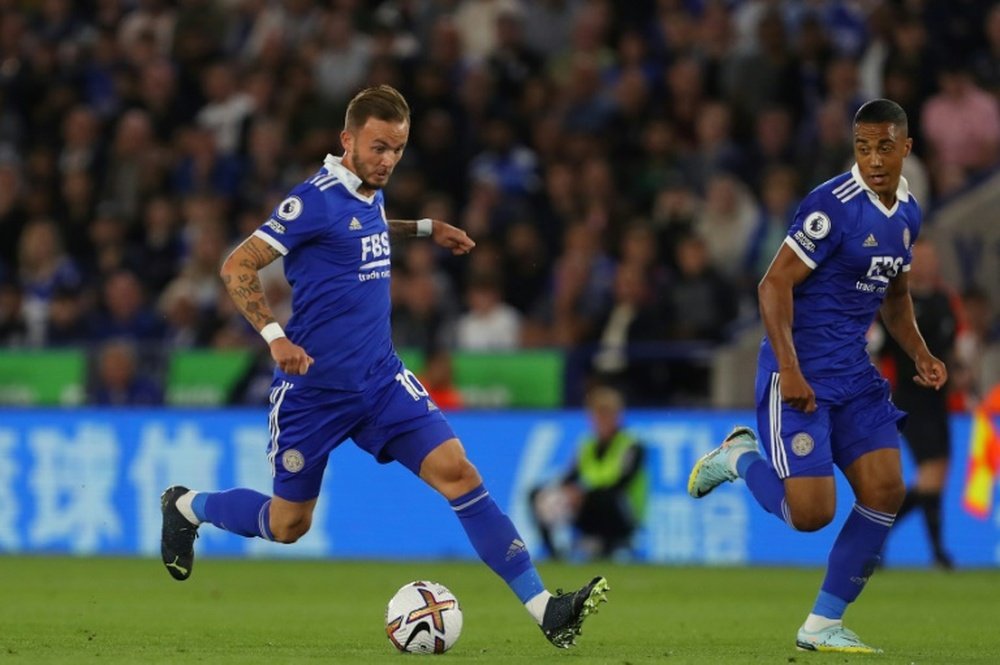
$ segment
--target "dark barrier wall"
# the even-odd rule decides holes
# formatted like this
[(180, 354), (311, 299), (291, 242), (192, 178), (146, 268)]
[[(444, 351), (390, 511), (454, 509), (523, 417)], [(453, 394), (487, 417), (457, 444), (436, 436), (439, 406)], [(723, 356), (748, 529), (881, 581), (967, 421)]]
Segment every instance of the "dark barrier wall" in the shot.
[[(264, 453), (268, 443), (266, 412), (255, 410), (198, 411), (0, 410), (0, 551), (155, 555), (159, 549), (159, 491), (173, 482), (207, 490), (242, 485), (268, 490), (271, 477)], [(817, 534), (796, 534), (759, 508), (741, 483), (724, 486), (702, 501), (693, 501), (684, 492), (691, 461), (720, 441), (734, 423), (752, 422), (750, 412), (646, 412), (630, 412), (629, 421), (650, 446), (649, 469), (652, 482), (647, 523), (639, 541), (639, 557), (650, 562), (726, 564), (822, 564), (837, 530), (832, 526)], [(397, 464), (380, 467), (348, 441), (332, 455), (312, 532), (294, 546), (282, 546), (203, 528), (197, 545), (202, 555), (396, 558), (474, 557), (448, 505)], [(480, 412), (449, 416), (499, 504), (505, 507), (532, 546), (538, 541), (528, 521), (526, 491), (563, 470), (587, 424), (583, 412)], [(973, 519), (960, 508), (970, 429), (970, 419), (959, 416), (952, 424), (956, 452), (946, 502), (946, 538), (959, 566), (994, 566), (1000, 563), (1000, 510), (994, 509), (988, 520)], [(916, 514), (899, 526), (888, 544), (887, 559), (892, 565), (922, 565), (930, 561), (921, 519)], [(850, 489), (840, 480), (838, 524), (850, 506)]]

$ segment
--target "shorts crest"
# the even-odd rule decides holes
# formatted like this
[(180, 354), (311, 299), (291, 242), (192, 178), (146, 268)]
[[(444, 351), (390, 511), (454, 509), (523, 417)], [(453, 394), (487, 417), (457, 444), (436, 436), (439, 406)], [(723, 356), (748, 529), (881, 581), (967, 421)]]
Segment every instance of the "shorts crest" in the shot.
[(293, 473), (301, 471), (304, 467), (305, 460), (303, 455), (298, 450), (290, 449), (284, 452), (281, 459), (282, 464), (286, 471)]
[(811, 435), (805, 432), (800, 432), (793, 437), (791, 444), (792, 453), (800, 457), (804, 457), (813, 451), (814, 447), (814, 441)]

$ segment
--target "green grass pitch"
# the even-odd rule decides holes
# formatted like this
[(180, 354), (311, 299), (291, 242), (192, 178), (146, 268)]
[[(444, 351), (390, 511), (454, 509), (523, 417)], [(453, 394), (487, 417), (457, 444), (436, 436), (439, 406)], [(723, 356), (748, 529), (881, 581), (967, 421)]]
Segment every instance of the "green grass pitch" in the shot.
[[(853, 656), (796, 652), (793, 638), (823, 576), (819, 569), (662, 567), (629, 565), (541, 565), (547, 585), (574, 588), (599, 571), (611, 582), (610, 602), (588, 621), (577, 648), (563, 652), (549, 645), (507, 588), (483, 566), (469, 562), (236, 561), (200, 559), (190, 581), (175, 583), (155, 560), (24, 557), (0, 556), (0, 663), (265, 663), (401, 663), (434, 657), (445, 663), (681, 664), (752, 663), (981, 663), (1000, 663), (1000, 635), (995, 624), (1000, 611), (1000, 571), (883, 570), (874, 576), (861, 602), (848, 613), (848, 624), (865, 639), (885, 649), (883, 656)], [(421, 578), (437, 580), (450, 587), (462, 602), (466, 627), (455, 649), (443, 656), (413, 656), (394, 653), (382, 630), (384, 607), (392, 593), (405, 582)]]

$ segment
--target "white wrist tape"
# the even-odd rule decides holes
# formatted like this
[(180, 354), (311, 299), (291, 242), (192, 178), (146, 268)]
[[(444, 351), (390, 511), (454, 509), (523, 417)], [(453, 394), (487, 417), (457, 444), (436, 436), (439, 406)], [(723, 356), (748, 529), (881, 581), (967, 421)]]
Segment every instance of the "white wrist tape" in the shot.
[(424, 218), (416, 220), (416, 237), (424, 237), (432, 235), (433, 221), (429, 218)]
[(286, 337), (286, 335), (281, 326), (277, 322), (273, 322), (266, 325), (260, 330), (260, 334), (267, 343), (269, 344), (276, 339)]

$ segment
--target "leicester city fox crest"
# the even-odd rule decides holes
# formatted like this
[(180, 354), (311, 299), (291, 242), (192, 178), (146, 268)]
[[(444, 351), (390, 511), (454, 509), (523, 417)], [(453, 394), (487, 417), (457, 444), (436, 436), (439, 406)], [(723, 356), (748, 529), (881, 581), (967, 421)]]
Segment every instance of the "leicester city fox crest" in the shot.
[(800, 432), (794, 436), (791, 443), (791, 447), (794, 454), (800, 457), (803, 457), (811, 453), (814, 447), (814, 440), (807, 432)]

